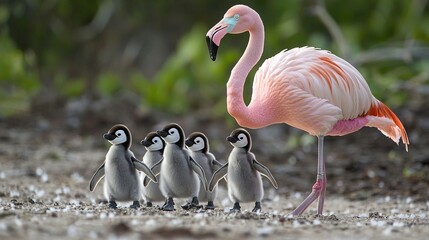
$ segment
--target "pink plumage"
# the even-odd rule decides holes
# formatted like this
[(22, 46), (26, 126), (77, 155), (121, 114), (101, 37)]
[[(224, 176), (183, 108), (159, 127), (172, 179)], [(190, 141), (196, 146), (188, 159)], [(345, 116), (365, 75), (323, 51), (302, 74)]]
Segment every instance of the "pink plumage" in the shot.
[[(276, 99), (269, 110), (274, 113), (272, 121), (285, 123), (303, 130), (312, 135), (339, 136), (354, 132), (365, 126), (377, 127), (397, 143), (401, 136), (406, 147), (409, 142), (403, 126), (394, 114), (390, 111), (380, 114), (374, 114), (370, 109), (388, 108), (373, 96), (365, 80), (358, 70), (344, 60), (326, 51), (308, 47), (304, 47), (284, 51), (265, 61), (255, 75), (252, 99), (248, 107), (251, 111), (252, 106), (265, 105), (272, 99)], [(263, 109), (263, 106), (258, 106)]]
[(254, 78), (252, 98), (248, 106), (244, 103), (243, 96), (244, 83), (249, 72), (259, 60), (263, 52), (264, 36), (264, 29), (262, 21), (256, 11), (244, 5), (236, 5), (229, 9), (222, 20), (207, 32), (207, 42), (212, 60), (216, 59), (217, 49), (222, 39), (227, 33), (236, 34), (248, 31), (250, 35), (249, 42), (243, 55), (233, 69), (227, 84), (227, 108), (230, 115), (234, 117), (239, 125), (250, 128), (260, 128), (277, 123), (284, 123), (303, 130), (312, 135), (319, 136), (318, 176), (312, 192), (308, 198), (291, 213), (299, 216), (315, 200), (319, 198), (318, 214), (322, 214), (326, 181), (323, 153), (323, 136), (340, 136), (354, 132), (365, 126), (378, 128), (381, 132), (397, 143), (402, 139), (407, 151), (409, 142), (406, 131), (397, 116), (385, 105), (373, 96), (365, 80), (358, 70), (346, 61), (327, 51), (309, 47), (294, 48), (290, 50), (281, 52), (265, 61), (256, 73)]

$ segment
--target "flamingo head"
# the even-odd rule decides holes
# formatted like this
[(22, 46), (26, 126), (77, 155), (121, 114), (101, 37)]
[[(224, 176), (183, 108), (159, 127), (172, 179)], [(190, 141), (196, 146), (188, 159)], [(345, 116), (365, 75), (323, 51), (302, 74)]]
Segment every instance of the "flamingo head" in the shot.
[(247, 6), (243, 5), (235, 5), (228, 10), (225, 14), (223, 19), (209, 30), (206, 36), (206, 40), (209, 52), (210, 58), (214, 61), (216, 60), (217, 52), (218, 48), (220, 44), (221, 40), (227, 33), (236, 34), (242, 33), (251, 29), (256, 21), (254, 21), (260, 17), (254, 10)]

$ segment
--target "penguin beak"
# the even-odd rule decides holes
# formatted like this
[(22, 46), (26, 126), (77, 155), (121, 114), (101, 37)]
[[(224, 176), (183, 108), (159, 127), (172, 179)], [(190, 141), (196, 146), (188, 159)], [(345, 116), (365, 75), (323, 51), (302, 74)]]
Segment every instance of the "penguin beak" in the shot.
[(186, 146), (190, 147), (195, 143), (191, 140), (189, 139), (185, 141)]
[(140, 144), (146, 147), (149, 147), (151, 144), (151, 142), (145, 139), (141, 141)]
[(238, 138), (237, 138), (233, 136), (229, 136), (225, 139), (228, 141), (232, 143), (234, 143), (238, 141)]
[(114, 134), (109, 133), (105, 133), (103, 136), (105, 139), (111, 141), (115, 139), (116, 137), (116, 135)]
[(160, 131), (157, 131), (157, 134), (164, 138), (168, 136), (169, 135), (168, 132), (162, 130), (158, 130)]

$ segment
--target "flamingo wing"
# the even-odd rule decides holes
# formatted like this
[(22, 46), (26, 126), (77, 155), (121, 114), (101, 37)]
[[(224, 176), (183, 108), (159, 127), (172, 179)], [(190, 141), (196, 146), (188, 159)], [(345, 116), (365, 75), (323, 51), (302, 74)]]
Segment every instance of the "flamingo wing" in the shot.
[(376, 127), (397, 143), (401, 136), (405, 145), (409, 144), (405, 130), (402, 124), (393, 112), (373, 96), (366, 81), (356, 68), (344, 60), (329, 52), (311, 47), (303, 47), (281, 52), (266, 60), (256, 73), (253, 85), (253, 95), (249, 106), (264, 111), (265, 116), (270, 116), (274, 122), (283, 122), (308, 132), (313, 135), (342, 135), (356, 131), (364, 126)]
[(266, 60), (255, 75), (252, 99), (249, 106), (262, 105), (269, 106), (270, 111), (278, 113), (273, 118), (304, 130), (314, 135), (326, 134), (334, 125), (339, 120), (355, 118), (367, 112), (375, 98), (373, 97), (365, 80), (356, 69), (345, 61), (326, 51), (308, 47), (303, 47), (281, 52), (273, 57)]

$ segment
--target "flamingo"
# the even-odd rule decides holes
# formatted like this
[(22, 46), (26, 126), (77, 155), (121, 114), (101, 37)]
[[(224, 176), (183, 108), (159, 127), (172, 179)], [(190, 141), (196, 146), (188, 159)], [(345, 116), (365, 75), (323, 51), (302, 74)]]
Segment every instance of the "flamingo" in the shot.
[(294, 217), (300, 215), (318, 198), (317, 214), (322, 216), (327, 182), (323, 150), (324, 136), (341, 136), (355, 132), (365, 126), (378, 128), (381, 132), (398, 144), (401, 137), (407, 152), (409, 141), (405, 128), (397, 116), (384, 104), (373, 96), (365, 80), (358, 70), (346, 61), (328, 51), (310, 47), (301, 47), (282, 51), (264, 62), (255, 74), (253, 84), (253, 91), (250, 103), (246, 106), (243, 97), (243, 90), (246, 77), (262, 56), (264, 43), (264, 25), (258, 13), (250, 7), (243, 5), (235, 5), (226, 12), (223, 19), (208, 31), (206, 37), (210, 58), (215, 62), (218, 48), (222, 39), (227, 33), (238, 34), (248, 31), (250, 36), (247, 46), (243, 54), (232, 70), (227, 85), (227, 110), (240, 126), (255, 129), (278, 123), (284, 123), (318, 137), (318, 160), (316, 181), (309, 196), (289, 214)]

